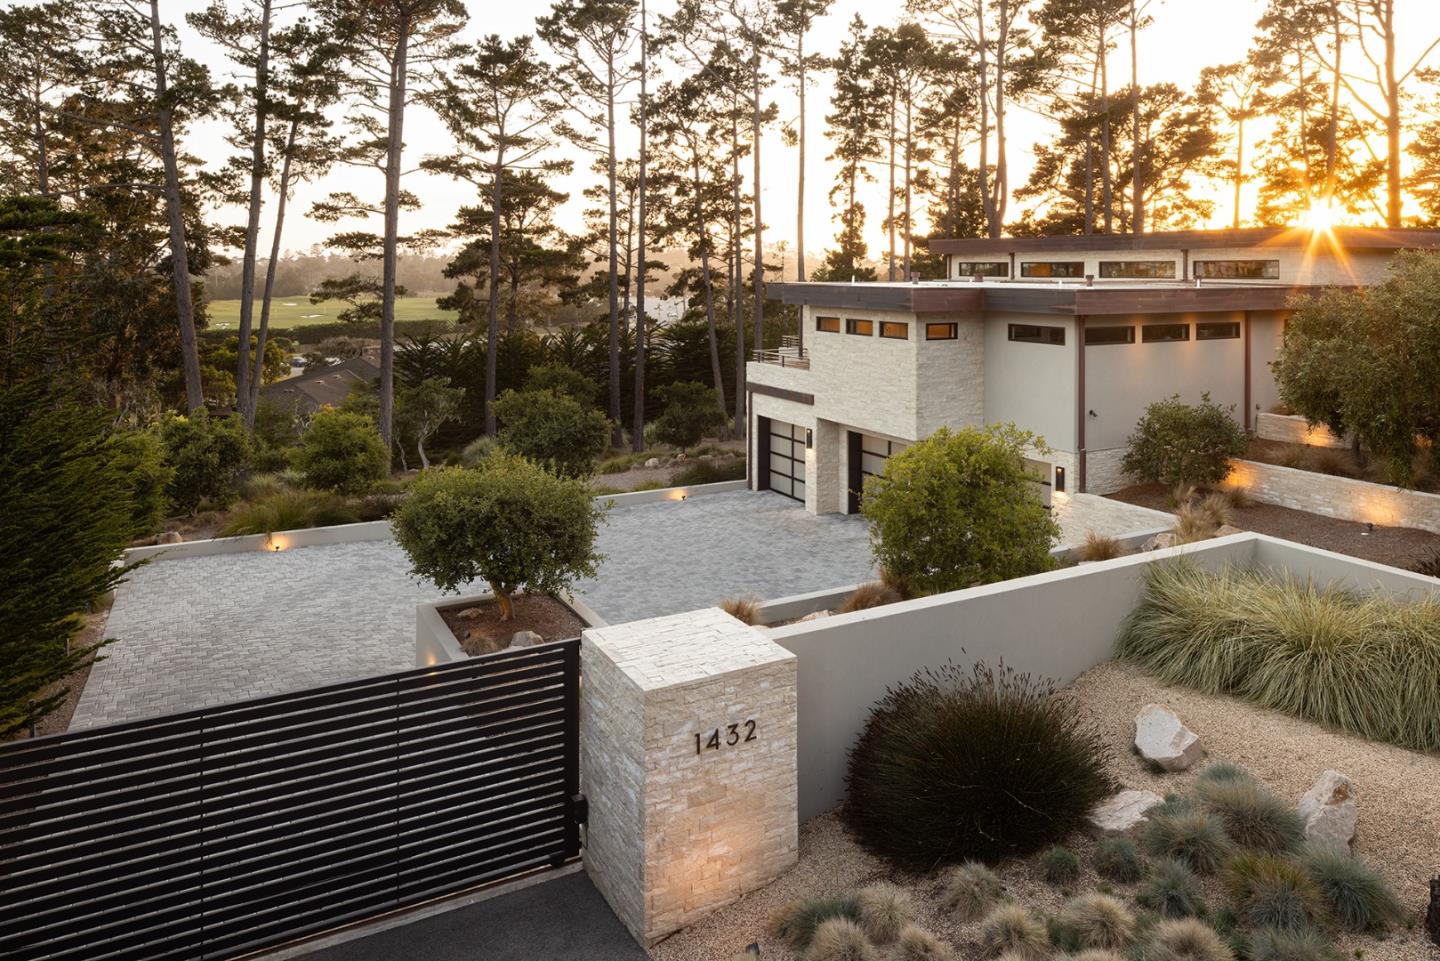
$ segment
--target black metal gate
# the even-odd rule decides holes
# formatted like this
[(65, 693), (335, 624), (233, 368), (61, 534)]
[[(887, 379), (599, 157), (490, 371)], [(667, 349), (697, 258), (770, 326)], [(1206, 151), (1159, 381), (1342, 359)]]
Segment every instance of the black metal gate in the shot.
[(567, 859), (579, 853), (578, 717), (579, 639), (492, 654), (458, 663), (90, 730), (0, 745), (0, 955), (7, 959), (224, 959)]

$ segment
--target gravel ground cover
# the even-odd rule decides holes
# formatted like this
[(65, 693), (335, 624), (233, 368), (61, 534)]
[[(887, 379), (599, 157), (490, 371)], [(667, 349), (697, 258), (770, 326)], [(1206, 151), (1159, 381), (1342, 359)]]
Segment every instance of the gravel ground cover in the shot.
[[(1128, 750), (1138, 707), (1153, 700), (1167, 705), (1202, 737), (1212, 760), (1224, 759), (1243, 766), (1281, 797), (1297, 801), (1321, 771), (1332, 767), (1350, 776), (1357, 792), (1359, 823), (1353, 850), (1389, 880), (1406, 907), (1406, 923), (1383, 939), (1346, 934), (1334, 940), (1342, 957), (1378, 961), (1422, 961), (1440, 958), (1423, 934), (1423, 906), (1428, 899), (1427, 879), (1440, 872), (1440, 759), (1335, 733), (1309, 723), (1229, 699), (1164, 686), (1130, 666), (1111, 662), (1083, 674), (1067, 691), (1079, 708), (1093, 714), (1114, 746), (1113, 772), (1123, 786), (1165, 793), (1189, 791), (1202, 764), (1188, 772), (1156, 775)], [(796, 897), (842, 893), (880, 880), (897, 883), (912, 893), (918, 911), (916, 922), (952, 945), (961, 959), (982, 959), (978, 923), (959, 923), (941, 907), (939, 877), (902, 875), (858, 847), (833, 812), (811, 820), (801, 827), (799, 866), (794, 871), (695, 926), (672, 937), (651, 951), (656, 961), (727, 961), (752, 942), (759, 942), (762, 958), (794, 958), (792, 950), (765, 933), (768, 912)], [(996, 868), (1010, 897), (1037, 912), (1055, 913), (1071, 895), (1094, 890), (1102, 882), (1092, 869), (1094, 842), (1080, 835), (1065, 842), (1082, 863), (1082, 876), (1067, 889), (1045, 883), (1038, 857), (1008, 862)], [(1218, 880), (1204, 879), (1207, 900), (1215, 909), (1225, 904)], [(1134, 910), (1134, 885), (1115, 884), (1113, 893)]]

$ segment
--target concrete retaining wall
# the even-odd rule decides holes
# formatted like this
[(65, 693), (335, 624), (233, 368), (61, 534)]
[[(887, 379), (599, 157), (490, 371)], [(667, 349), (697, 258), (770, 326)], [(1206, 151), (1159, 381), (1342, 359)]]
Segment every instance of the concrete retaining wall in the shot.
[(1348, 439), (1336, 435), (1322, 425), (1311, 427), (1303, 416), (1261, 412), (1256, 415), (1256, 436), (1261, 439), (1330, 448), (1344, 448), (1350, 446)]
[(1224, 485), (1231, 487), (1239, 487), (1261, 502), (1357, 522), (1367, 522), (1386, 527), (1406, 527), (1440, 532), (1440, 495), (1411, 491), (1355, 479), (1246, 460), (1233, 461), (1234, 470)]

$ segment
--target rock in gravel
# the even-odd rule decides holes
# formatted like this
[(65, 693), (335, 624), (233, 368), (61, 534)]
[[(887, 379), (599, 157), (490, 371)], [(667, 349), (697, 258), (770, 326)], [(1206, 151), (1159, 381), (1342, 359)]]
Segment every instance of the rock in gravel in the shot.
[(1175, 536), (1173, 532), (1166, 531), (1155, 535), (1145, 542), (1141, 548), (1141, 552), (1149, 552), (1168, 548), (1174, 546)]
[(1229, 524), (1222, 524), (1216, 530), (1213, 537), (1217, 538), (1236, 534), (1245, 533), (1242, 529)]
[(659, 458), (654, 457), (647, 459), (644, 463), (644, 467), (649, 468), (657, 468), (660, 466), (660, 462)]
[(1357, 813), (1351, 782), (1347, 776), (1335, 770), (1325, 770), (1298, 803), (1298, 811), (1305, 823), (1305, 835), (1307, 840), (1323, 844), (1348, 852), (1355, 832)]
[(826, 610), (818, 610), (806, 614), (799, 618), (796, 622), (807, 622), (816, 620), (831, 616), (832, 611)]
[(1187, 769), (1203, 756), (1204, 751), (1199, 736), (1189, 729), (1172, 711), (1160, 704), (1151, 703), (1142, 707), (1135, 720), (1135, 748), (1142, 758), (1166, 771), (1175, 772)]
[(460, 619), (467, 620), (473, 620), (482, 616), (483, 612), (482, 608), (478, 607), (471, 607), (460, 610), (455, 616)]
[(1090, 834), (1098, 838), (1121, 836), (1131, 834), (1148, 819), (1148, 811), (1153, 807), (1164, 802), (1162, 797), (1154, 792), (1143, 790), (1124, 790), (1093, 807), (1087, 818), (1087, 828)]
[(158, 545), (167, 544), (174, 544), (183, 542), (182, 535), (174, 531), (167, 531), (161, 533), (155, 537), (154, 543)]
[(544, 639), (539, 633), (532, 631), (526, 630), (517, 632), (513, 635), (509, 647), (513, 648), (533, 646), (544, 643)]

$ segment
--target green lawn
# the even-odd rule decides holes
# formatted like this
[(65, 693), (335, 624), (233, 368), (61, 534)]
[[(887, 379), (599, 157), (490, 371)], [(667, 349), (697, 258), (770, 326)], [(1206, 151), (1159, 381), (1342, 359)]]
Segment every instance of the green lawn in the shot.
[[(270, 324), (274, 329), (283, 329), (317, 324), (338, 322), (337, 314), (346, 306), (342, 301), (334, 300), (312, 305), (306, 297), (275, 298), (272, 303)], [(436, 307), (434, 295), (415, 295), (396, 299), (396, 319), (401, 321), (414, 320), (456, 320), (458, 316), (455, 311), (442, 310)], [(238, 326), (239, 300), (216, 300), (209, 303), (210, 329), (234, 329)], [(258, 323), (259, 312), (257, 306), (254, 322)]]

